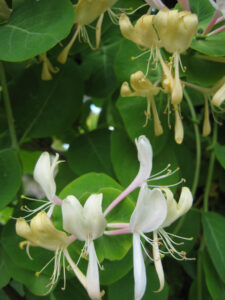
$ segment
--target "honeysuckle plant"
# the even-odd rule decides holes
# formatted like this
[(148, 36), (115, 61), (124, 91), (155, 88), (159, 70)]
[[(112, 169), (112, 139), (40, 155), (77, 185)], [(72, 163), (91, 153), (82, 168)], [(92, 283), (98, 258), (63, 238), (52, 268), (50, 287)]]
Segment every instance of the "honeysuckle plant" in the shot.
[(224, 246), (224, 194), (225, 144), (224, 139), (225, 67), (225, 39), (224, 0), (74, 0), (0, 0), (0, 248), (1, 297), (5, 299), (35, 298), (79, 300), (96, 299), (109, 300), (154, 299), (224, 299)]

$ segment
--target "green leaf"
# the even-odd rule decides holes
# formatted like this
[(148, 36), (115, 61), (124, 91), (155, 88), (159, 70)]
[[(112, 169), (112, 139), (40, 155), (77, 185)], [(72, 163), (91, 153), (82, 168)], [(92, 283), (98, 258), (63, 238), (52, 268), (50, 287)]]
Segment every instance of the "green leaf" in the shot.
[(8, 271), (7, 265), (4, 259), (3, 252), (2, 248), (1, 250), (0, 248), (0, 289), (1, 289), (5, 286), (7, 285), (10, 280), (10, 275)]
[(199, 23), (199, 27), (203, 30), (210, 20), (215, 10), (208, 0), (193, 0), (195, 1), (190, 1), (191, 12), (197, 14), (198, 16)]
[(11, 202), (18, 191), (21, 184), (21, 169), (18, 157), (15, 151), (11, 149), (8, 149), (0, 151), (0, 188), (1, 191), (0, 196), (0, 209), (4, 208), (7, 204)]
[(215, 151), (216, 157), (219, 162), (223, 168), (224, 170), (225, 168), (225, 145), (221, 145), (218, 143), (216, 143), (215, 147)]
[[(120, 299), (127, 300), (134, 299), (134, 286), (133, 271), (131, 271), (124, 277), (119, 281), (113, 284), (109, 287), (109, 300), (115, 300)], [(158, 277), (157, 277), (155, 269), (153, 265), (151, 264), (152, 265), (147, 265), (146, 268), (147, 282), (146, 291), (142, 299), (145, 300), (164, 300), (168, 299), (169, 292), (169, 288), (167, 284), (165, 284), (165, 286), (163, 290), (159, 293), (155, 293), (154, 291), (156, 291), (159, 287)]]
[(89, 52), (87, 56), (84, 57), (84, 62), (82, 67), (84, 73), (86, 69), (90, 71), (90, 75), (86, 82), (86, 93), (94, 97), (108, 97), (113, 93), (117, 86), (117, 79), (114, 73), (113, 66), (113, 62), (118, 46), (119, 41), (116, 39), (108, 45), (102, 45), (97, 51), (93, 51)]
[(130, 184), (137, 174), (139, 168), (139, 164), (137, 156), (137, 152), (136, 148), (127, 135), (124, 131), (120, 130), (116, 130), (112, 132), (111, 139), (111, 160), (112, 158), (113, 167), (117, 177), (122, 185), (126, 187)]
[(31, 58), (48, 50), (57, 44), (57, 43), (68, 35), (74, 21), (74, 10), (70, 0), (47, 0), (49, 1), (41, 0), (38, 1), (34, 0), (29, 0), (15, 8), (12, 13), (8, 22), (0, 27), (0, 37), (1, 41), (0, 54), (0, 59), (7, 61), (22, 61)]
[(225, 44), (225, 33), (223, 30), (223, 32), (213, 35), (210, 36), (203, 39), (204, 38), (199, 39), (197, 38), (192, 40), (191, 48), (209, 56), (219, 57), (225, 55), (224, 42)]
[[(182, 62), (183, 64), (186, 68), (185, 76), (187, 77), (187, 81), (197, 84), (210, 87), (215, 83), (221, 79), (225, 74), (225, 69), (223, 64), (217, 62), (209, 61), (204, 60), (194, 56), (189, 56), (186, 55), (182, 56)], [(210, 70), (210, 72), (207, 71)]]
[(113, 179), (107, 175), (103, 174), (97, 173), (92, 172), (79, 177), (66, 186), (61, 192), (59, 196), (62, 199), (66, 198), (69, 195), (73, 195), (80, 199), (84, 193), (97, 193), (101, 188), (110, 187), (118, 189), (122, 189), (120, 185)]
[(223, 298), (225, 294), (225, 285), (221, 280), (218, 275), (214, 267), (208, 254), (206, 250), (205, 250), (203, 254), (203, 266), (205, 274), (205, 278), (207, 286), (208, 289), (213, 300), (219, 300)]
[(10, 258), (7, 254), (8, 253), (4, 252), (4, 258), (7, 264), (8, 270), (10, 274), (11, 277), (15, 280), (25, 285), (33, 294), (41, 296), (44, 295), (48, 292), (49, 288), (50, 287), (46, 288), (46, 285), (50, 282), (50, 278), (41, 274), (39, 277), (35, 276), (35, 272), (29, 271), (21, 267), (18, 267)]
[(100, 130), (96, 130), (89, 133), (84, 134), (74, 139), (70, 146), (68, 153), (68, 161), (69, 165), (74, 172), (79, 175), (92, 171), (97, 172), (103, 172), (113, 176), (113, 171), (111, 163), (110, 154), (110, 131), (101, 129)]
[(206, 212), (208, 213), (204, 213), (203, 218), (204, 240), (205, 239), (208, 249), (209, 254), (214, 266), (222, 281), (225, 283), (225, 245), (224, 241), (225, 231), (225, 218), (222, 216), (214, 212)]
[(22, 142), (25, 137), (45, 137), (53, 135), (57, 133), (65, 132), (66, 129), (71, 126), (78, 116), (81, 108), (83, 95), (83, 82), (79, 73), (80, 69), (76, 64), (71, 61), (61, 68), (59, 73), (55, 75), (53, 80), (45, 82), (40, 79), (40, 67), (28, 69), (18, 81), (12, 91), (12, 103), (18, 135), (21, 137), (20, 141)]

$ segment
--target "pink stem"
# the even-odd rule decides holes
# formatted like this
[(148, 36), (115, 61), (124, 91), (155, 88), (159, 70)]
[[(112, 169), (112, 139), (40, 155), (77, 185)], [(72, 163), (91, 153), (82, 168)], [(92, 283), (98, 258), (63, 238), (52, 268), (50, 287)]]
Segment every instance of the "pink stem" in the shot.
[(72, 235), (68, 237), (69, 241), (70, 244), (76, 240), (77, 238), (73, 235)]
[(214, 14), (210, 21), (206, 27), (203, 34), (205, 35), (208, 34), (216, 23), (216, 22), (220, 15), (221, 14), (219, 10), (215, 10)]
[(182, 9), (187, 11), (191, 11), (190, 8), (189, 0), (178, 0), (178, 2)]
[(59, 197), (55, 196), (54, 195), (53, 202), (53, 203), (57, 205), (62, 206), (62, 201)]
[(128, 195), (135, 189), (139, 186), (139, 179), (138, 181), (136, 180), (137, 176), (134, 180), (122, 193), (114, 200), (113, 201), (106, 209), (104, 213), (104, 217), (105, 216), (117, 205)]
[(124, 228), (122, 229), (109, 231), (105, 231), (104, 234), (107, 235), (118, 235), (127, 234), (131, 233), (130, 228)]
[(223, 21), (224, 21), (225, 17), (224, 19), (224, 16), (222, 16), (217, 19), (215, 24), (217, 24)]
[(122, 228), (120, 229), (125, 228), (129, 227), (129, 223), (109, 223), (108, 222), (107, 227), (112, 228)]
[(152, 2), (155, 4), (156, 8), (160, 10), (161, 9), (166, 7), (166, 5), (160, 0), (153, 0)]
[(207, 36), (209, 36), (217, 34), (225, 30), (225, 25), (222, 26), (215, 30), (209, 33)]

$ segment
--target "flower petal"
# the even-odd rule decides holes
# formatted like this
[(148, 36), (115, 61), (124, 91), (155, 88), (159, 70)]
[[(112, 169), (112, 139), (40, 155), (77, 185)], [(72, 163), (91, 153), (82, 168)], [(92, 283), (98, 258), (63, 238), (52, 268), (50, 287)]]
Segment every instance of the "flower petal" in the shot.
[(158, 240), (157, 233), (156, 230), (153, 234), (155, 244), (154, 242), (153, 247), (153, 255), (155, 268), (159, 279), (160, 285), (159, 289), (156, 291), (154, 292), (159, 292), (163, 289), (165, 281), (163, 268), (161, 260), (161, 256), (159, 251)]
[(152, 167), (152, 160), (153, 154), (151, 145), (148, 139), (143, 135), (136, 139), (135, 141), (138, 152), (138, 159), (140, 163), (140, 166), (138, 174), (136, 178), (139, 178), (140, 182), (139, 185), (141, 185), (143, 181), (147, 180), (149, 177), (151, 173)]
[(59, 155), (57, 153), (53, 161), (52, 165), (51, 166), (50, 156), (48, 152), (43, 152), (45, 153), (42, 153), (37, 162), (34, 171), (34, 179), (39, 183), (43, 190), (47, 198), (52, 202), (56, 192), (56, 185), (54, 179), (54, 178), (56, 174), (56, 168), (58, 163), (58, 159)]
[(141, 247), (140, 237), (141, 236), (137, 234), (133, 234), (133, 266), (135, 286), (135, 300), (140, 300), (143, 296), (145, 292), (146, 286), (146, 272), (143, 255)]
[(63, 200), (62, 205), (63, 228), (66, 231), (72, 234), (78, 238), (80, 240), (86, 241), (88, 237), (88, 224), (86, 223), (86, 219), (84, 215), (83, 208), (80, 203), (78, 199), (72, 195), (68, 195), (66, 199)]
[(100, 287), (99, 278), (98, 261), (93, 241), (90, 241), (89, 246), (88, 244), (89, 261), (88, 265), (86, 278), (87, 286), (87, 290), (88, 294), (91, 299), (101, 299)]
[(69, 241), (67, 235), (62, 231), (56, 229), (51, 220), (47, 215), (45, 211), (41, 211), (31, 220), (30, 227), (31, 230), (33, 235), (36, 236), (37, 240), (35, 242), (36, 245), (49, 250), (55, 251), (60, 248), (64, 248), (67, 247)]
[(103, 195), (101, 194), (92, 194), (87, 200), (84, 206), (84, 213), (85, 217), (88, 221), (89, 231), (91, 233), (92, 237), (91, 237), (93, 240), (97, 238), (103, 234), (105, 228), (107, 223), (104, 217), (102, 210), (102, 199)]
[(159, 189), (150, 190), (145, 182), (141, 187), (135, 209), (131, 217), (130, 224), (131, 231), (136, 233), (151, 232), (159, 228), (164, 221), (166, 217), (167, 213), (167, 206), (165, 198), (162, 193)]
[(167, 188), (163, 188), (163, 190), (166, 194), (166, 199), (168, 211), (166, 219), (162, 225), (162, 227), (166, 227), (169, 226), (176, 220), (183, 215), (191, 208), (193, 201), (192, 193), (191, 192), (189, 188), (183, 186), (179, 200), (178, 204), (173, 196), (173, 193)]

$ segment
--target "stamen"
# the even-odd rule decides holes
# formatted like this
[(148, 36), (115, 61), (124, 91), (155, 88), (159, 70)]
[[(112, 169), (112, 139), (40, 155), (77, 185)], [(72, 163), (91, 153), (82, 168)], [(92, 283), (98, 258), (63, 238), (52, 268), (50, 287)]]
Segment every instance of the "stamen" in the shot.
[(169, 167), (170, 169), (171, 165), (172, 164), (168, 164), (166, 168), (165, 168), (161, 171), (157, 172), (157, 173), (150, 176), (149, 179), (153, 178), (154, 177), (159, 175), (168, 170)]
[(35, 272), (35, 276), (38, 277), (39, 277), (39, 276), (42, 272), (43, 271), (47, 268), (47, 267), (55, 258), (55, 256), (53, 256), (47, 263), (39, 272)]
[(45, 202), (45, 203), (49, 201), (47, 200), (42, 200), (29, 197), (26, 196), (22, 194), (20, 197), (22, 199), (24, 199), (32, 201), (41, 202)]
[[(126, 13), (127, 15), (131, 15), (135, 13), (137, 13), (135, 12), (142, 8), (149, 5), (150, 4), (145, 3), (147, 4), (144, 4), (140, 6), (131, 12), (130, 13)], [(132, 9), (132, 8), (131, 7), (131, 9)]]
[(144, 246), (141, 240), (140, 241), (141, 245), (145, 253), (150, 260), (153, 261), (153, 259), (147, 251)]
[[(165, 187), (173, 187), (181, 184), (185, 182), (186, 182), (186, 181), (183, 177), (180, 181), (174, 184), (169, 185), (165, 185)], [(149, 187), (159, 188), (163, 186), (152, 185), (149, 185)]]
[(64, 283), (62, 288), (60, 289), (64, 291), (66, 288), (66, 278), (65, 263), (65, 257), (63, 254), (63, 279)]
[(168, 170), (167, 174), (161, 176), (151, 179), (151, 181), (153, 181), (165, 178), (170, 176), (174, 174), (180, 170), (179, 166), (178, 169), (177, 167), (174, 171)]
[(131, 58), (132, 62), (133, 61), (148, 53), (152, 50), (148, 50), (146, 51), (145, 51), (138, 55), (134, 57), (133, 55)]

